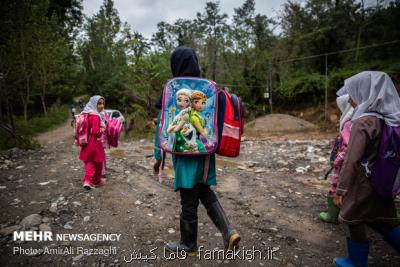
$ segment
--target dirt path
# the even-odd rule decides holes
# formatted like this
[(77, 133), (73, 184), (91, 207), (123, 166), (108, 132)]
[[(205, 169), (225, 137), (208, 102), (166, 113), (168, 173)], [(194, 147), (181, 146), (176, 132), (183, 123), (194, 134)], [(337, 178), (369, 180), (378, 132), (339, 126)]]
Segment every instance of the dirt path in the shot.
[(71, 119), (68, 119), (63, 125), (51, 131), (43, 133), (37, 136), (36, 139), (41, 145), (54, 144), (54, 143), (66, 141), (71, 139), (73, 135), (74, 134), (73, 129), (71, 126)]
[[(151, 174), (152, 155), (152, 144), (150, 140), (122, 142), (119, 148), (107, 152), (108, 177), (106, 186), (89, 191), (82, 189), (83, 164), (78, 160), (78, 148), (72, 145), (72, 129), (67, 125), (39, 137), (39, 141), (44, 145), (42, 149), (35, 151), (12, 150), (0, 155), (0, 240), (1, 266), (74, 266), (216, 266), (221, 264), (229, 266), (331, 266), (333, 256), (345, 256), (345, 226), (324, 224), (317, 219), (318, 213), (325, 208), (324, 194), (328, 187), (328, 182), (320, 179), (326, 170), (330, 143), (316, 134), (312, 140), (297, 140), (300, 135), (265, 137), (261, 140), (253, 137), (244, 139), (241, 157), (233, 159), (218, 158), (216, 192), (231, 222), (242, 236), (241, 248), (260, 250), (265, 257), (270, 250), (275, 249), (273, 260), (254, 258), (250, 255), (245, 259), (225, 260), (207, 260), (205, 253), (199, 258), (167, 260), (163, 250), (164, 242), (179, 239), (179, 194), (172, 192), (172, 176), (171, 163), (168, 159), (163, 184), (158, 183)], [(59, 241), (29, 242), (13, 241), (12, 231), (20, 229), (21, 220), (30, 214), (40, 214), (39, 221), (26, 228), (33, 230), (50, 230), (55, 234), (121, 234), (119, 241)], [(400, 257), (376, 235), (371, 232), (370, 266), (397, 266)], [(222, 241), (219, 233), (208, 217), (203, 207), (199, 207), (199, 244), (210, 250), (222, 247)], [(20, 247), (24, 249), (33, 248), (48, 248), (60, 251), (65, 248), (106, 249), (116, 247), (116, 254), (106, 255), (81, 255), (75, 254), (59, 255), (39, 253), (28, 255), (13, 254), (13, 250)], [(134, 252), (149, 255), (153, 248), (158, 259), (134, 260), (130, 263), (125, 262)]]

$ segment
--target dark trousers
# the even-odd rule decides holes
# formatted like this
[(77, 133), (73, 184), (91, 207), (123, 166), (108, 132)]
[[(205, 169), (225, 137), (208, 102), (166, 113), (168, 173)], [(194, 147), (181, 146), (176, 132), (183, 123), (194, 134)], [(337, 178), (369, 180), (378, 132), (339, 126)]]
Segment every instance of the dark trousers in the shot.
[(192, 221), (197, 220), (197, 211), (199, 204), (199, 199), (204, 206), (208, 210), (211, 205), (218, 200), (213, 190), (210, 189), (210, 186), (203, 184), (197, 184), (191, 189), (185, 189), (181, 188), (180, 190), (182, 211), (181, 214), (181, 218), (186, 221)]
[(362, 223), (354, 225), (349, 225), (350, 239), (355, 242), (358, 243), (367, 243), (368, 241), (366, 231), (366, 225), (368, 226), (385, 237), (386, 236), (395, 228), (399, 226), (397, 222), (390, 222), (386, 223), (382, 222), (375, 222), (373, 223)]

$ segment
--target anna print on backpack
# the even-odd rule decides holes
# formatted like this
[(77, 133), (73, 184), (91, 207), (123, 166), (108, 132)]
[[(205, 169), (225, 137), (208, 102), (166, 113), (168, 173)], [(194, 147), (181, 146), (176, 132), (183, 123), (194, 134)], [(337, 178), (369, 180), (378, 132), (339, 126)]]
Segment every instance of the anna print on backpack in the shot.
[[(161, 119), (161, 124), (159, 128), (159, 139), (161, 147), (164, 151), (176, 154), (184, 154), (188, 155), (203, 154), (209, 154), (215, 152), (218, 140), (217, 135), (217, 121), (216, 117), (217, 111), (217, 103), (216, 99), (217, 93), (217, 88), (215, 83), (205, 79), (190, 77), (180, 77), (168, 81), (164, 89)], [(207, 124), (205, 120), (207, 114)]]

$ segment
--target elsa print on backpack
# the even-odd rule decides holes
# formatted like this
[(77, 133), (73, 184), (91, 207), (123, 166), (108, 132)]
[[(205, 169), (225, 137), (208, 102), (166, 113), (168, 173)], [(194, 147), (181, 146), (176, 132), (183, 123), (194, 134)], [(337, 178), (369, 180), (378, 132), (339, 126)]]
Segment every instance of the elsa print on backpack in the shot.
[(163, 106), (159, 131), (160, 145), (167, 152), (178, 154), (209, 154), (214, 152), (217, 146), (216, 123), (216, 100), (217, 88), (214, 82), (204, 79), (192, 77), (178, 78), (168, 81), (164, 89), (163, 100)]

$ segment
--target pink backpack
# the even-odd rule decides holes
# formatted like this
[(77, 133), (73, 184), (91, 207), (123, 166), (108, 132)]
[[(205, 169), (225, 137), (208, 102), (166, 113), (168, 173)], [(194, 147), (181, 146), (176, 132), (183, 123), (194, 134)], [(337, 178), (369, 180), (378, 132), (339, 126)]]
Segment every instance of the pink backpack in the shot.
[(108, 144), (113, 147), (117, 147), (118, 145), (118, 141), (120, 134), (122, 130), (122, 124), (119, 119), (114, 118), (107, 121), (107, 134)]
[(89, 134), (88, 114), (85, 114), (81, 113), (77, 115), (75, 115), (75, 128), (74, 143), (79, 146), (84, 146), (88, 144)]

